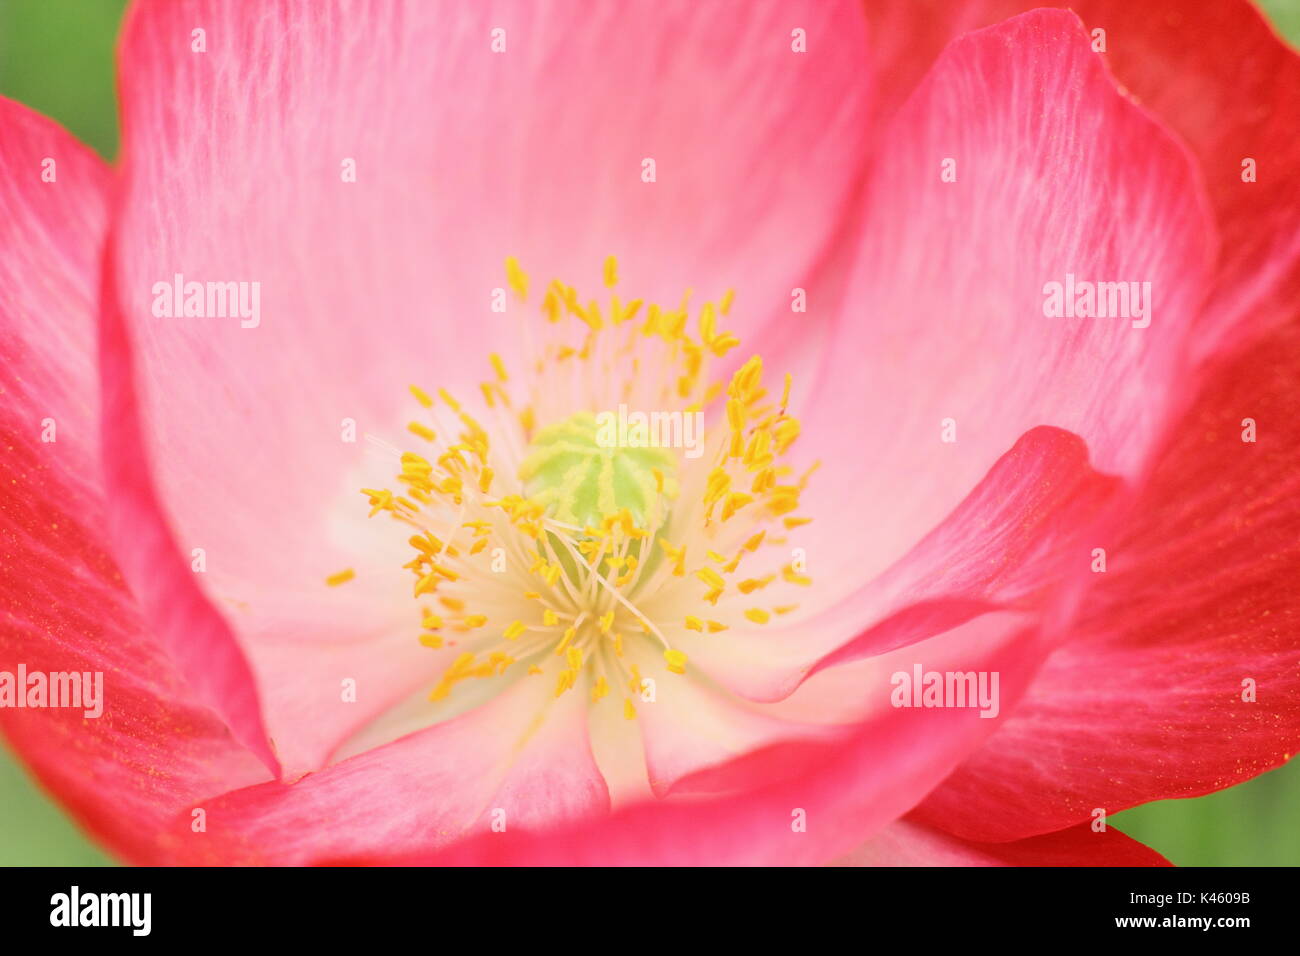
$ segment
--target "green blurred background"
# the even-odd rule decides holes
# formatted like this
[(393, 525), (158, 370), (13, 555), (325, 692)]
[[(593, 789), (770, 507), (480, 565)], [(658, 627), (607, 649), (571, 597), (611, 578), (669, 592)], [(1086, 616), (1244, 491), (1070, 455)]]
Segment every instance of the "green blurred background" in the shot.
[[(56, 119), (107, 158), (114, 158), (118, 145), (113, 80), (113, 44), (125, 0), (0, 0), (0, 94), (20, 101)], [(1111, 823), (1135, 838), (1154, 847), (1178, 865), (1300, 865), (1300, 759), (1280, 769), (1233, 788), (1200, 798), (1152, 803), (1112, 816)], [(10, 756), (0, 749), (0, 865), (111, 865), (112, 860), (86, 838)], [(1261, 5), (1292, 43), (1300, 46), (1300, 0), (1264, 0)]]

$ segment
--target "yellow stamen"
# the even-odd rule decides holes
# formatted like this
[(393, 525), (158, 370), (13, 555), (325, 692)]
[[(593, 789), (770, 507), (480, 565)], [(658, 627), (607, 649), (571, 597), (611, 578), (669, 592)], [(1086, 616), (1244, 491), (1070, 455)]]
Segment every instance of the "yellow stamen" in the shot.
[(508, 283), (520, 299), (527, 300), (529, 276), (521, 269), (518, 259), (513, 256), (508, 256), (505, 261)]

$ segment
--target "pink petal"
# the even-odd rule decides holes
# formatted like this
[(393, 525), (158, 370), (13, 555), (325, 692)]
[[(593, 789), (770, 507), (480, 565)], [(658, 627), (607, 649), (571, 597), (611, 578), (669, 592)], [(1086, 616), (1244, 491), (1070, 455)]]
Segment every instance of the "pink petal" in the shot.
[[(873, 171), (858, 261), (823, 373), (806, 406), (804, 454), (821, 457), (824, 467), (813, 479), (818, 497), (836, 506), (806, 530), (811, 574), (842, 572), (829, 590), (843, 592), (893, 563), (957, 504), (1023, 432), (1043, 423), (1070, 430), (1085, 440), (1098, 471), (1127, 476), (1139, 472), (1180, 396), (1178, 389), (1209, 270), (1213, 244), (1206, 207), (1187, 151), (1118, 91), (1073, 14), (1041, 9), (964, 37), (952, 43), (896, 119)], [(1045, 283), (1066, 281), (1067, 273), (1088, 281), (1150, 281), (1155, 302), (1151, 328), (1135, 328), (1127, 318), (1051, 318), (1044, 314)], [(956, 160), (956, 182), (942, 182), (943, 161)], [(956, 441), (944, 442), (944, 421), (953, 421)]]
[[(1194, 407), (1171, 433), (1171, 441), (1130, 515), (1108, 536), (1110, 565), (1087, 598), (1073, 639), (1051, 656), (1023, 705), (1006, 727), (926, 801), (919, 817), (966, 838), (1014, 840), (1088, 819), (1096, 807), (1111, 813), (1149, 800), (1194, 796), (1239, 783), (1285, 762), (1300, 749), (1300, 677), (1295, 636), (1300, 610), (1300, 464), (1294, 452), (1300, 437), (1294, 386), (1300, 371), (1300, 332), (1294, 322), (1220, 365)], [(1242, 442), (1244, 418), (1257, 421), (1258, 442)], [(1245, 701), (1246, 681), (1252, 681), (1256, 700)]]
[(1137, 866), (1171, 866), (1161, 855), (1111, 827), (1098, 833), (1085, 825), (1008, 843), (976, 843), (959, 840), (938, 830), (907, 820), (900, 820), (834, 863), (845, 866), (1038, 866), (1060, 867)]
[(295, 865), (322, 857), (347, 857), (421, 849), (428, 852), (479, 832), (499, 839), (509, 833), (601, 817), (609, 808), (609, 796), (586, 741), (587, 691), (581, 687), (555, 700), (552, 681), (528, 675), (490, 702), (462, 716), (340, 762), (291, 784), (274, 782), (230, 793), (206, 804), (210, 840), (194, 837), (187, 848), (193, 854), (213, 853), (212, 863)]
[[(5, 736), (46, 788), (55, 793), (81, 823), (116, 852), (139, 863), (172, 859), (163, 826), (187, 805), (212, 792), (266, 778), (264, 768), (235, 741), (215, 714), (198, 705), (163, 647), (141, 625), (137, 609), (103, 540), (104, 509), (98, 459), (98, 411), (93, 321), (101, 244), (107, 224), (108, 168), (60, 128), (15, 103), (0, 98), (0, 289), (0, 445), (0, 483), (7, 489), (0, 513), (0, 607), (0, 672), (45, 675), (78, 672), (95, 687), (94, 672), (101, 674), (102, 699), (76, 708), (0, 708)], [(42, 173), (52, 159), (54, 181), (43, 181)]]
[[(1185, 140), (1199, 162), (1221, 236), (1214, 294), (1207, 308), (1219, 337), (1206, 334), (1195, 343), (1203, 356), (1239, 337), (1243, 327), (1257, 329), (1274, 315), (1273, 308), (1289, 309), (1300, 295), (1300, 146), (1295, 120), (1300, 113), (1300, 55), (1280, 38), (1255, 4), (1242, 0), (1219, 0), (1198, 7), (1192, 16), (1178, 0), (1165, 0), (1140, 6), (1118, 0), (1086, 0), (1077, 7), (1090, 28), (1101, 27), (1122, 39), (1109, 45), (1109, 62), (1127, 90)], [(1255, 161), (1255, 182), (1243, 181), (1243, 162), (1247, 157)]]
[[(112, 257), (116, 292), (103, 371), (115, 408), (109, 454), (124, 567), (172, 640), (232, 631), (252, 661), (269, 731), (288, 778), (318, 766), (342, 739), (428, 677), (409, 629), (409, 582), (388, 555), (391, 528), (366, 521), (358, 487), (393, 462), (362, 454), (367, 434), (398, 444), (414, 409), (405, 385), (452, 386), (483, 377), (488, 350), (522, 350), (517, 303), (504, 319), (489, 311), (493, 288), (504, 286), (503, 258), (518, 254), (538, 287), (555, 275), (589, 284), (607, 253), (620, 254), (625, 287), (675, 300), (687, 284), (714, 294), (736, 284), (752, 326), (788, 302), (788, 290), (815, 261), (857, 176), (865, 91), (859, 80), (866, 38), (856, 4), (667, 4), (648, 1), (614, 7), (416, 3), (348, 15), (334, 5), (143, 4), (128, 21), (123, 45), (124, 199)], [(195, 281), (261, 282), (261, 324), (246, 329), (234, 318), (154, 318), (153, 285), (179, 273)], [(294, 700), (328, 700), (348, 676), (372, 690), (354, 707), (299, 705)], [(323, 577), (354, 566), (357, 580), (326, 591)], [(809, 53), (791, 52), (792, 23), (808, 30)], [(187, 564), (193, 548), (206, 549), (207, 571), (193, 576)], [(181, 594), (180, 609), (166, 613), (153, 591)], [(343, 419), (355, 421), (360, 444), (340, 441)], [(644, 157), (657, 159), (657, 182), (640, 181)], [(496, 27), (506, 30), (506, 53), (491, 52)], [(342, 181), (344, 159), (356, 159), (356, 182)], [(192, 52), (194, 29), (205, 30), (206, 52)], [(151, 478), (134, 477), (141, 452)]]
[[(1107, 61), (1129, 97), (1155, 113), (1186, 142), (1197, 159), (1221, 235), (1216, 287), (1210, 311), (1218, 328), (1227, 331), (1240, 322), (1268, 319), (1270, 304), (1293, 302), (1300, 293), (1300, 236), (1293, 226), (1300, 208), (1300, 139), (1296, 138), (1294, 118), (1300, 110), (1300, 56), (1278, 36), (1256, 5), (1248, 0), (1220, 0), (1199, 4), (1193, 16), (1181, 0), (1156, 0), (1138, 5), (1124, 0), (1070, 0), (1065, 5), (1080, 14), (1090, 32), (1105, 30)], [(868, 4), (879, 111), (888, 112), (912, 89), (947, 42), (962, 33), (994, 23), (1040, 4), (1017, 0), (971, 0), (956, 5), (937, 0), (885, 0)], [(1243, 160), (1255, 160), (1255, 182), (1243, 181)], [(1204, 353), (1211, 351), (1217, 340), (1206, 334), (1195, 345)]]

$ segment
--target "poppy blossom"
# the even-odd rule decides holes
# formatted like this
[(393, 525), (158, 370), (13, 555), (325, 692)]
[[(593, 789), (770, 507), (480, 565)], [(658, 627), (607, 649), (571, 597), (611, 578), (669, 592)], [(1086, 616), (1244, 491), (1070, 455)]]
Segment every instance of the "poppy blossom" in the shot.
[(94, 834), (125, 859), (143, 863), (550, 863), (1161, 864), (1164, 858), (1105, 825), (1107, 815), (1146, 801), (1216, 791), (1286, 762), (1300, 739), (1293, 579), (1300, 561), (1295, 399), (1300, 65), (1250, 6), (1224, 0), (1187, 15), (1179, 4), (1071, 3), (1075, 11), (996, 1), (962, 3), (139, 3), (128, 15), (119, 50), (123, 159), (110, 170), (50, 122), (6, 101), (0, 151), (4, 468), (4, 669), (103, 674), (103, 716), (54, 707), (0, 709), (7, 736), (37, 775)]

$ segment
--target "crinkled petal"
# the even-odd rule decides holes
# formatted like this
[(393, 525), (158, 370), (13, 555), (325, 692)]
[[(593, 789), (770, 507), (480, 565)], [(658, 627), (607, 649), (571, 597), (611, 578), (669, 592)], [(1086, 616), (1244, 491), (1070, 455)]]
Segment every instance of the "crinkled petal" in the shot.
[[(1097, 576), (1070, 639), (1049, 658), (1025, 702), (1007, 725), (926, 801), (919, 816), (962, 837), (1013, 840), (1088, 820), (1098, 807), (1109, 813), (1152, 800), (1194, 796), (1231, 786), (1282, 764), (1300, 749), (1300, 592), (1294, 584), (1300, 573), (1300, 424), (1294, 386), (1300, 371), (1300, 329), (1294, 321), (1219, 366), (1195, 405), (1172, 432), (1170, 443), (1131, 511), (1103, 540), (1108, 552), (1107, 572)], [(1254, 427), (1256, 442), (1243, 441)]]
[[(1200, 336), (1194, 346), (1205, 355), (1222, 343), (1220, 337), (1273, 316), (1271, 305), (1293, 302), (1300, 293), (1300, 234), (1293, 226), (1300, 213), (1300, 139), (1295, 132), (1295, 117), (1300, 111), (1300, 56), (1278, 36), (1256, 5), (1246, 0), (1205, 0), (1192, 10), (1181, 0), (1159, 0), (1138, 4), (1122, 0), (1069, 0), (1065, 5), (1080, 14), (1094, 42), (1104, 46), (1106, 60), (1131, 99), (1155, 114), (1188, 145), (1198, 162), (1222, 239), (1208, 321), (1219, 334)], [(1015, 0), (972, 0), (956, 4), (938, 0), (885, 0), (868, 4), (877, 111), (887, 115), (909, 93), (950, 39), (1044, 4)]]
[[(1039, 9), (952, 42), (894, 121), (888, 143), (873, 167), (858, 258), (824, 368), (806, 402), (801, 452), (824, 463), (813, 479), (816, 496), (834, 506), (810, 526), (804, 542), (814, 574), (830, 572), (821, 600), (839, 595), (895, 562), (959, 502), (1023, 432), (1042, 424), (1068, 429), (1085, 440), (1097, 470), (1126, 477), (1141, 473), (1169, 419), (1183, 401), (1190, 345), (1212, 265), (1213, 237), (1209, 214), (1191, 157), (1160, 125), (1121, 94), (1073, 13)], [(1049, 315), (1050, 282), (1066, 287), (1072, 278), (1082, 282), (1137, 283), (1142, 302), (1105, 299), (1111, 318)]]
[(30, 683), (7, 691), (20, 694), (44, 685), (48, 705), (56, 702), (53, 686), (73, 688), (72, 706), (16, 707), (10, 698), (0, 712), (4, 735), (37, 777), (94, 835), (127, 859), (144, 863), (176, 861), (167, 825), (184, 806), (211, 793), (265, 779), (266, 772), (212, 712), (199, 704), (163, 645), (146, 630), (104, 540), (104, 504), (100, 470), (94, 319), (100, 256), (107, 220), (108, 169), (62, 129), (16, 104), (0, 98), (0, 315), (0, 483), (6, 489), (0, 511), (0, 665), (8, 683), (24, 673)]

